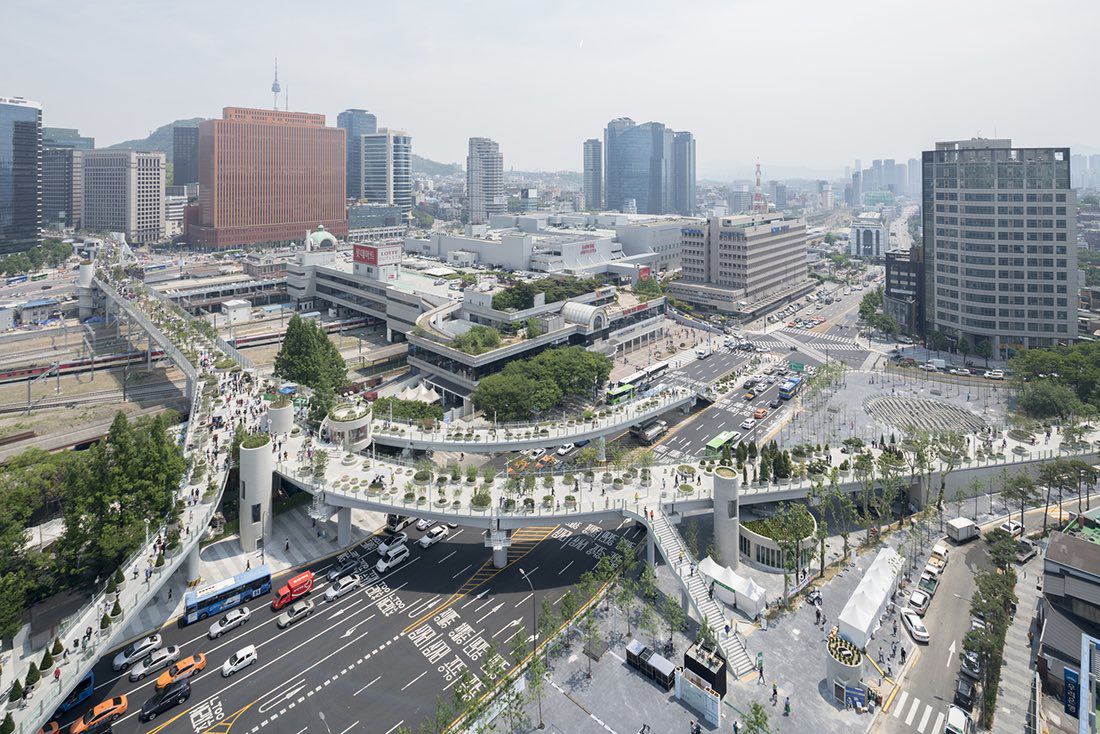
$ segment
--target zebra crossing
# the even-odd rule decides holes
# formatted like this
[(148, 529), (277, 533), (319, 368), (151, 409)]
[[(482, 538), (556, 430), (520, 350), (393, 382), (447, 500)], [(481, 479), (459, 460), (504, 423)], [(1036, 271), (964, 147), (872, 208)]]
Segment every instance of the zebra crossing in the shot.
[(798, 340), (818, 349), (825, 349), (841, 351), (868, 351), (865, 347), (855, 343), (852, 339), (834, 334), (825, 334), (800, 328), (784, 327), (784, 331), (794, 337), (805, 337)]
[[(935, 712), (931, 704), (924, 703), (917, 697), (910, 697), (908, 691), (903, 690), (895, 702), (891, 713), (893, 718), (904, 722), (905, 726), (915, 729), (920, 734), (932, 734), (943, 731), (943, 727), (946, 716), (945, 711)], [(934, 722), (930, 729), (929, 722)], [(934, 720), (932, 714), (936, 714)]]

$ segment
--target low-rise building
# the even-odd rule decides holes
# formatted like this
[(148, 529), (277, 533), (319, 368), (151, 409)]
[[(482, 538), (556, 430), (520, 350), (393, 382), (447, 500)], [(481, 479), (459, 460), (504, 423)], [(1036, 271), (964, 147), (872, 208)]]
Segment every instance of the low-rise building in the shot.
[(222, 314), (224, 315), (226, 325), (233, 326), (241, 323), (245, 323), (251, 320), (251, 305), (248, 300), (238, 299), (234, 299), (222, 302)]
[(850, 228), (847, 251), (848, 256), (864, 259), (881, 259), (889, 247), (889, 227), (881, 212), (863, 212), (853, 219)]
[(915, 247), (908, 250), (899, 249), (887, 251), (885, 268), (886, 276), (883, 297), (883, 312), (894, 319), (902, 333), (914, 335), (923, 333), (921, 302), (923, 290), (923, 264), (920, 259), (921, 250)]
[(348, 205), (348, 232), (347, 241), (352, 243), (390, 240), (404, 238), (408, 230), (407, 219), (399, 206), (393, 205), (359, 202)]
[(32, 299), (20, 305), (20, 321), (24, 324), (38, 324), (46, 322), (55, 317), (60, 308), (60, 302), (54, 298), (43, 298), (41, 299)]
[(1067, 671), (1072, 671), (1080, 679), (1082, 635), (1100, 638), (1100, 509), (1094, 509), (1081, 515), (1063, 531), (1052, 533), (1044, 558), (1042, 596), (1039, 607), (1039, 644), (1037, 668), (1047, 688), (1061, 695), (1065, 686)]

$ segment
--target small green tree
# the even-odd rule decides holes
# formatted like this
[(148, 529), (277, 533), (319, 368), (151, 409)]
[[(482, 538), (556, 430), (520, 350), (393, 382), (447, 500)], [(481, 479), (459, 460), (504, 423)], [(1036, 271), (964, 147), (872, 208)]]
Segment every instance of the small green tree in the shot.
[(12, 714), (11, 712), (7, 712), (0, 727), (0, 734), (14, 734), (15, 730), (15, 725)]
[(743, 718), (741, 731), (747, 734), (768, 734), (770, 730), (768, 726), (768, 717), (765, 706), (755, 701), (751, 701), (748, 705), (748, 710)]
[[(8, 699), (9, 703), (17, 703), (23, 698), (24, 690), (22, 684), (17, 677), (13, 682), (9, 692)], [(8, 716), (10, 717), (10, 712)]]
[(651, 604), (647, 602), (643, 604), (639, 626), (649, 637), (651, 645), (655, 646), (658, 632), (658, 623)]
[(669, 645), (672, 649), (675, 631), (683, 627), (685, 620), (685, 615), (683, 610), (678, 601), (672, 598), (666, 596), (662, 602), (661, 613), (669, 629)]
[(51, 652), (48, 648), (45, 652), (39, 665), (41, 670), (49, 670), (53, 668), (54, 664), (54, 659)]
[(30, 689), (40, 681), (41, 677), (38, 666), (33, 662), (31, 662), (25, 680), (25, 688)]

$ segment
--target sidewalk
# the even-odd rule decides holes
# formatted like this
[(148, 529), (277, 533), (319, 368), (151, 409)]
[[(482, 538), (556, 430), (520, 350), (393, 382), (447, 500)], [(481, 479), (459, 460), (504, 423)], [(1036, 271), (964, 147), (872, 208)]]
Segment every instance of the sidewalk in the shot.
[[(270, 547), (261, 560), (271, 568), (273, 576), (287, 570), (340, 550), (336, 543), (337, 523), (335, 518), (316, 527), (308, 514), (308, 506), (304, 505), (275, 516)], [(128, 640), (158, 629), (173, 620), (183, 612), (185, 594), (188, 590), (184, 573), (176, 572), (165, 586), (125, 628), (123, 637)], [(201, 586), (231, 577), (261, 563), (260, 552), (246, 554), (241, 550), (238, 536), (230, 536), (203, 548), (201, 552)], [(383, 514), (354, 509), (352, 521), (353, 542), (358, 542), (370, 535), (386, 521)], [(323, 537), (317, 534), (318, 527), (324, 531)], [(284, 550), (289, 539), (289, 551)]]
[[(1018, 570), (1015, 592), (1018, 598), (1017, 611), (1006, 634), (997, 709), (993, 719), (992, 734), (1018, 734), (1024, 731), (1027, 705), (1034, 674), (1033, 660), (1039, 644), (1038, 635), (1029, 643), (1028, 632), (1032, 625), (1041, 599), (1040, 582), (1042, 577), (1045, 549)], [(1064, 711), (1058, 710), (1059, 716), (1065, 716)]]

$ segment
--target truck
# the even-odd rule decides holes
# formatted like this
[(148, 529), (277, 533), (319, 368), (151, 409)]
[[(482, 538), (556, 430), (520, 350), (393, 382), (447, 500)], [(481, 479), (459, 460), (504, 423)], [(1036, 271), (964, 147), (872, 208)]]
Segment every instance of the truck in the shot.
[(972, 520), (960, 517), (947, 521), (947, 535), (957, 544), (961, 544), (977, 538), (980, 534), (980, 530), (977, 524)]
[(309, 593), (313, 589), (315, 578), (312, 571), (307, 570), (293, 577), (283, 586), (278, 589), (272, 603), (272, 610), (277, 611), (293, 601)]
[(667, 423), (662, 420), (656, 420), (643, 425), (641, 424), (631, 427), (630, 432), (637, 439), (646, 444), (651, 444), (659, 437), (667, 431)]
[(933, 558), (941, 559), (943, 567), (947, 565), (949, 558), (949, 550), (945, 544), (941, 543), (937, 543), (933, 548), (931, 554)]
[(936, 590), (939, 584), (939, 580), (938, 576), (927, 572), (923, 572), (918, 582), (918, 588), (926, 593), (930, 597), (934, 596)]

